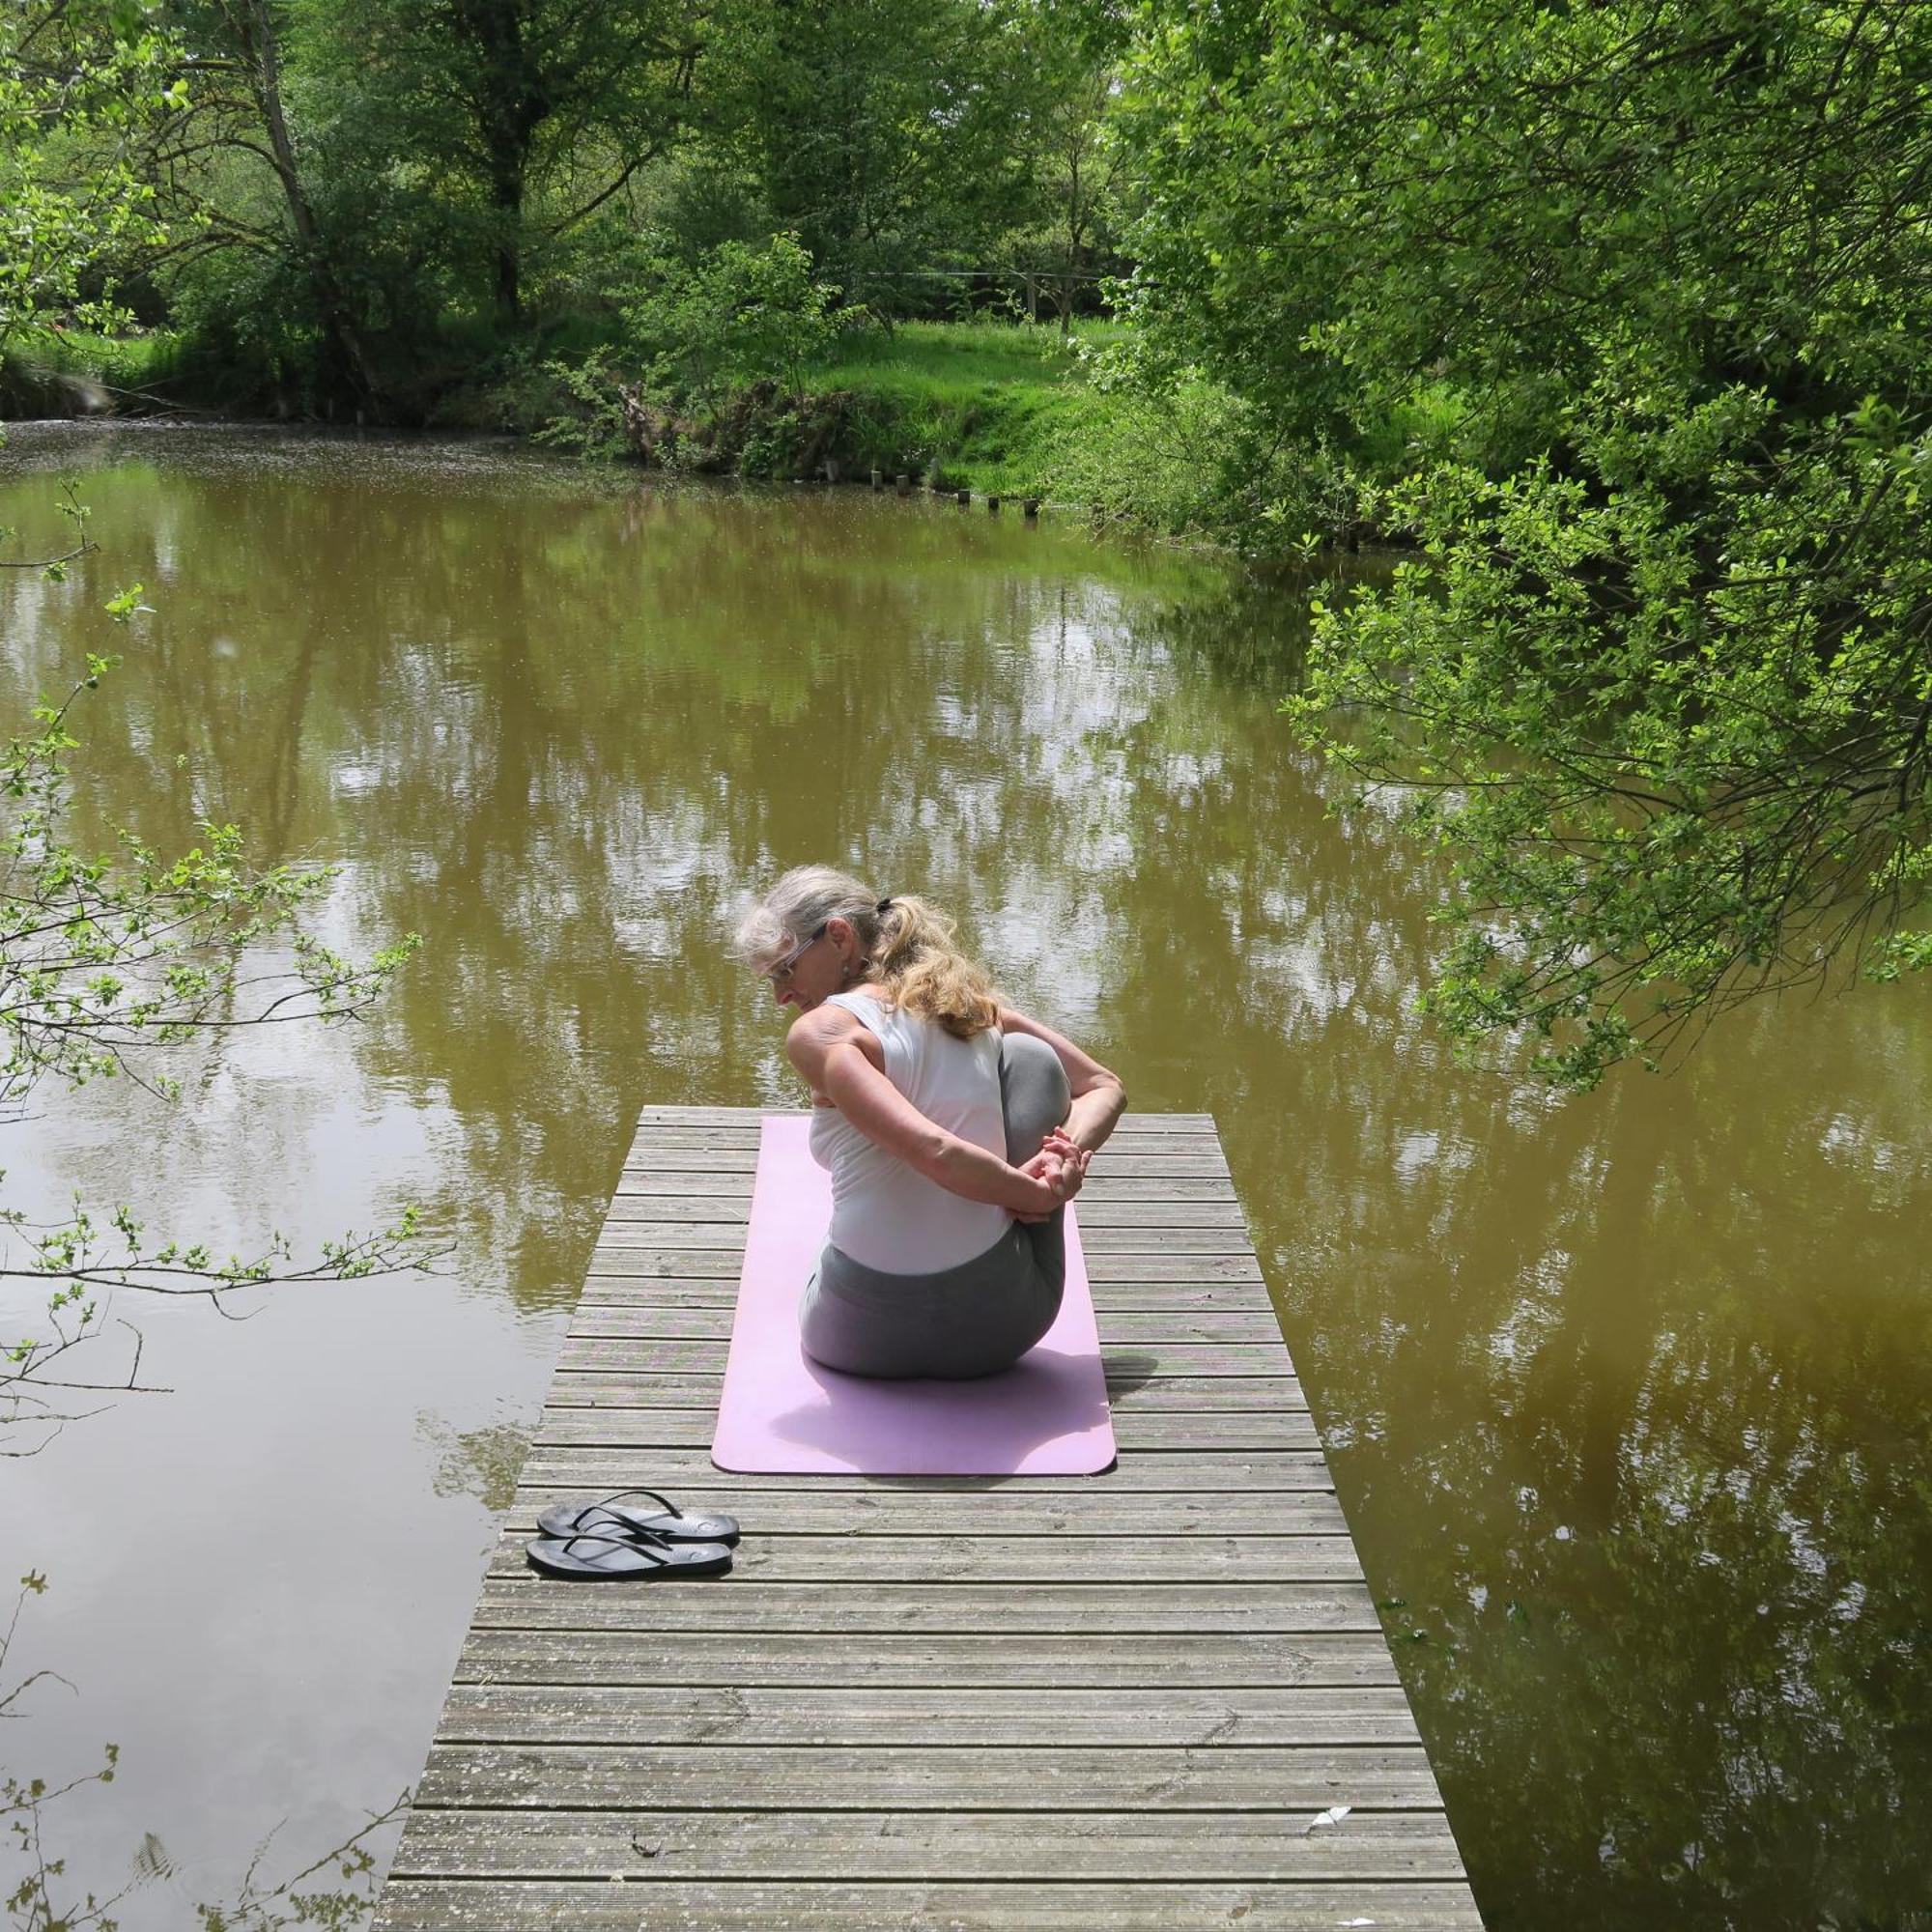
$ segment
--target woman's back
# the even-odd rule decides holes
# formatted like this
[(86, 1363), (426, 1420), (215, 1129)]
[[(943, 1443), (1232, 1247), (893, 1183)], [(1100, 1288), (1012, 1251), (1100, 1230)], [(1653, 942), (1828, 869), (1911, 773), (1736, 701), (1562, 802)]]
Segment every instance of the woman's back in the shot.
[[(834, 1208), (829, 1236), (832, 1244), (856, 1262), (886, 1273), (920, 1274), (951, 1267), (982, 1254), (1004, 1236), (1011, 1217), (1002, 1208), (963, 1199), (923, 1177), (862, 1134), (835, 1108), (820, 1107), (813, 1113), (810, 1142), (813, 1157), (833, 1178)], [(851, 1013), (880, 1038), (887, 1075), (908, 1101), (934, 1123), (1003, 1157), (1006, 1146), (1000, 1077), (1000, 1031), (993, 1027), (963, 1040), (925, 1019), (898, 1010), (867, 991), (833, 994), (827, 1002)]]

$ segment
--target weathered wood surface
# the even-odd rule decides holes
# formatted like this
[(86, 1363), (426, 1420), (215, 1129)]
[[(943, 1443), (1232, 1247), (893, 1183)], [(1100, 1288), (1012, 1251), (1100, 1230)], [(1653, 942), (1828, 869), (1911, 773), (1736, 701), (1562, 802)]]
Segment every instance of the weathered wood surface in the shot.
[[(730, 1327), (758, 1140), (753, 1110), (646, 1109), (623, 1173), (471, 1625), (377, 1920), (379, 1932), (542, 1927), (1099, 1928), (1479, 1927), (1450, 1829), (1264, 1288), (1210, 1117), (1172, 1116), (1124, 1122), (1084, 1190), (1079, 1208), (1122, 1458), (1096, 1479), (724, 1475), (706, 1455)], [(521, 1555), (537, 1509), (642, 1483), (740, 1517), (747, 1537), (730, 1577), (680, 1584), (572, 1585), (532, 1577)]]

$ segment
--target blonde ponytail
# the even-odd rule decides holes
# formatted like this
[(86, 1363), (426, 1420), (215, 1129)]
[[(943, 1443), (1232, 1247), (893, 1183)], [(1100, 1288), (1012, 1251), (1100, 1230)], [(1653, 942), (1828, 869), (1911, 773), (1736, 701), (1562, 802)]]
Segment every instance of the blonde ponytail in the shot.
[(885, 910), (875, 913), (878, 934), (867, 946), (872, 978), (897, 1008), (931, 1021), (955, 1037), (969, 1039), (997, 1025), (999, 1006), (984, 972), (953, 947), (954, 924), (921, 898), (904, 896), (882, 902)]

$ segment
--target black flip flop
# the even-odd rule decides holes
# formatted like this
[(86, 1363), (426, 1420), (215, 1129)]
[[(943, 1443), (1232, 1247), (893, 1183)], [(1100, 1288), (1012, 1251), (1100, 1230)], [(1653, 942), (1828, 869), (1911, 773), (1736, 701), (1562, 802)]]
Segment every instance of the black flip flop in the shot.
[(709, 1577), (728, 1571), (733, 1560), (729, 1548), (720, 1544), (672, 1544), (663, 1539), (581, 1533), (563, 1538), (538, 1538), (526, 1546), (528, 1566), (546, 1575), (586, 1580), (622, 1580), (669, 1577)]
[[(685, 1514), (669, 1498), (644, 1489), (634, 1489), (598, 1500), (572, 1501), (546, 1509), (537, 1517), (537, 1526), (546, 1538), (568, 1538), (580, 1532), (598, 1532), (618, 1537), (637, 1534), (674, 1543), (714, 1543), (732, 1545), (740, 1539), (740, 1527), (735, 1518), (721, 1514)], [(660, 1505), (660, 1513), (623, 1506), (623, 1497), (643, 1496)]]

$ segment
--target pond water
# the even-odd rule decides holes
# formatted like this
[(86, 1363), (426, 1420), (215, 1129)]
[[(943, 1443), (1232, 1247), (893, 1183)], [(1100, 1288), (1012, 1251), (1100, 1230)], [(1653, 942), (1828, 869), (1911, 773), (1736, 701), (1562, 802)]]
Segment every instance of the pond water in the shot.
[[(360, 949), (414, 929), (425, 951), (367, 1025), (236, 1035), (193, 1061), (177, 1109), (117, 1082), (57, 1095), (4, 1135), (9, 1204), (57, 1213), (76, 1191), (229, 1248), (281, 1229), (302, 1246), (420, 1201), (456, 1245), (443, 1273), (259, 1295), (252, 1320), (121, 1297), (159, 1393), (124, 1396), (0, 1472), (4, 1578), (40, 1571), (3, 1675), (52, 1668), (3, 1735), (7, 1772), (67, 1778), (120, 1745), (120, 1775), (48, 1812), (49, 1844), (98, 1892), (125, 1884), (146, 1833), (149, 1875), (118, 1911), (129, 1932), (191, 1922), (191, 1901), (232, 1894), (264, 1834), (273, 1876), (331, 1846), (417, 1775), (493, 1533), (639, 1108), (649, 1103), (796, 1103), (770, 1002), (716, 943), (741, 895), (787, 864), (824, 857), (953, 906), (1007, 991), (1121, 1069), (1138, 1109), (1212, 1110), (1484, 1910), (1493, 1927), (1932, 1925), (1932, 1008), (1921, 985), (1763, 1006), (1723, 1021), (1667, 1079), (1625, 1072), (1587, 1099), (1557, 1103), (1502, 1066), (1462, 1067), (1411, 1008), (1431, 952), (1441, 872), (1390, 812), (1332, 815), (1335, 787), (1274, 716), (1294, 673), (1299, 593), (1201, 561), (1100, 547), (1074, 531), (850, 491), (729, 494), (589, 473), (513, 450), (208, 430), (25, 426), (0, 454), (0, 514), (21, 554), (58, 543), (57, 479), (75, 474), (100, 547), (60, 588), (14, 571), (0, 585), (0, 701), (10, 724), (100, 647), (126, 662), (77, 711), (84, 827), (180, 841), (202, 815), (243, 824), (256, 853), (336, 865), (325, 930)], [(99, 607), (134, 580), (154, 611), (117, 633)]]

